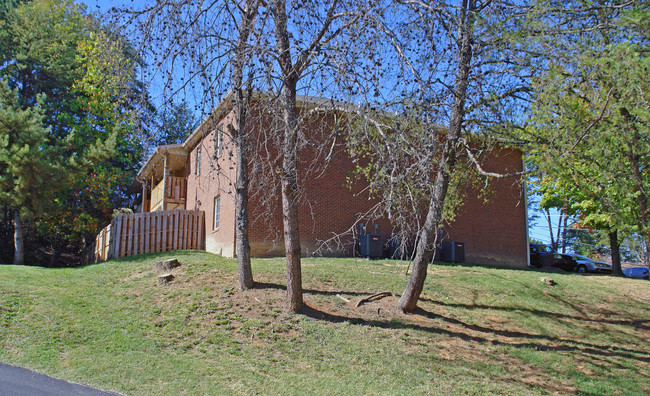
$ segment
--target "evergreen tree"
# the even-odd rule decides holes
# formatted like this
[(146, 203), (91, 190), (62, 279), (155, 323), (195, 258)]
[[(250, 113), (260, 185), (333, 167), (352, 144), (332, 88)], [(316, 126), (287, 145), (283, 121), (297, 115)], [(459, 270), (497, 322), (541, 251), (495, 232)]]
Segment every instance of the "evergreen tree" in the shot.
[[(119, 206), (126, 197), (124, 193), (137, 169), (142, 151), (141, 140), (137, 133), (141, 120), (153, 113), (151, 106), (140, 98), (145, 95), (143, 87), (134, 76), (138, 65), (133, 50), (127, 42), (86, 13), (85, 7), (70, 0), (34, 0), (17, 3), (2, 10), (0, 41), (0, 75), (17, 94), (18, 102), (22, 109), (38, 107), (43, 114), (43, 124), (47, 126), (47, 143), (54, 147), (66, 142), (60, 154), (67, 159), (84, 158), (84, 166), (72, 171), (66, 182), (58, 185), (45, 210), (34, 219), (33, 236), (40, 246), (47, 244), (60, 254), (60, 249), (70, 249), (77, 252), (109, 221), (114, 206)], [(90, 164), (98, 145), (109, 141), (114, 142), (116, 149), (111, 157)], [(4, 230), (9, 220), (5, 219)]]
[(160, 116), (159, 134), (156, 140), (156, 145), (177, 144), (182, 143), (199, 124), (197, 119), (184, 100), (178, 104), (172, 104), (170, 109), (163, 112)]
[(43, 208), (65, 176), (66, 170), (61, 157), (61, 148), (48, 143), (49, 129), (43, 126), (43, 110), (40, 104), (43, 100), (42, 96), (38, 98), (37, 105), (23, 109), (19, 103), (18, 92), (9, 88), (6, 80), (0, 82), (0, 204), (7, 206), (14, 214), (14, 241), (15, 247), (14, 264), (20, 265), (24, 264), (24, 237), (23, 224), (25, 220), (30, 220), (43, 211)]

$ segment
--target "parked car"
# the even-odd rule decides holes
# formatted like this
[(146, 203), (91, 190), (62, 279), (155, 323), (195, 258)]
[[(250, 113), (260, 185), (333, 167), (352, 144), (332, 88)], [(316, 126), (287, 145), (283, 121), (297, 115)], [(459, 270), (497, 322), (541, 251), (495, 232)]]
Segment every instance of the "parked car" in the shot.
[(531, 243), (529, 246), (530, 258), (530, 264), (532, 267), (539, 268), (550, 266), (552, 259), (552, 253), (549, 248), (545, 245), (541, 244), (535, 244)]
[(642, 279), (649, 279), (650, 281), (650, 268), (648, 267), (632, 267), (634, 268), (629, 268), (623, 269), (623, 274), (628, 277)]
[(585, 273), (589, 272), (594, 273), (612, 273), (612, 265), (607, 263), (596, 261), (585, 256), (577, 254), (573, 254), (572, 257), (576, 262), (575, 271), (579, 273)]
[(555, 267), (570, 272), (574, 271), (577, 265), (576, 261), (572, 257), (571, 255), (554, 252), (547, 246), (542, 244), (530, 244), (530, 263), (532, 267), (541, 268)]
[(570, 272), (575, 271), (578, 265), (575, 259), (571, 255), (558, 253), (554, 253), (551, 266), (554, 267), (559, 268), (565, 271)]

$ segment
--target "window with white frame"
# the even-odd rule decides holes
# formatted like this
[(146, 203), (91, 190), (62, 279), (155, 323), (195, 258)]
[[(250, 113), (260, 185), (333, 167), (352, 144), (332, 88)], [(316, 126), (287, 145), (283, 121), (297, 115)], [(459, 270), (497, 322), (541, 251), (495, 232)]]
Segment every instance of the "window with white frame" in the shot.
[(215, 157), (217, 158), (221, 156), (223, 149), (223, 131), (221, 127), (216, 131), (215, 142)]
[(220, 224), (219, 225), (220, 219), (220, 196), (216, 196), (214, 199), (214, 209), (213, 228), (214, 230), (218, 229)]
[(195, 162), (195, 173), (196, 175), (200, 175), (201, 154), (201, 147), (200, 144), (197, 148), (197, 150)]

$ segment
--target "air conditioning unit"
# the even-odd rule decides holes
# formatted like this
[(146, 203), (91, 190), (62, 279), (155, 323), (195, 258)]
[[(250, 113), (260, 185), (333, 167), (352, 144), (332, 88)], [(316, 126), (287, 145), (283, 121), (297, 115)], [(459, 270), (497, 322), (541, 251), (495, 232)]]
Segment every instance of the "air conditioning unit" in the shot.
[(442, 261), (459, 263), (464, 262), (465, 258), (465, 249), (464, 242), (454, 241), (447, 241), (442, 243), (442, 248), (441, 257)]
[(383, 254), (382, 238), (380, 234), (361, 234), (360, 237), (360, 256), (364, 257), (373, 258), (381, 258)]

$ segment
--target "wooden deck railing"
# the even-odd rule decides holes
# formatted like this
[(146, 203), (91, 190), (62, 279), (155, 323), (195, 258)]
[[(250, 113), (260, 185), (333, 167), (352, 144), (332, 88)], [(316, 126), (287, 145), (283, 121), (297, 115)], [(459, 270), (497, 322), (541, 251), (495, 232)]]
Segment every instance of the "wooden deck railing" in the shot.
[[(167, 179), (165, 199), (166, 203), (176, 205), (183, 203), (186, 197), (186, 178), (170, 176)], [(156, 210), (160, 205), (160, 209), (162, 209), (163, 192), (163, 183), (162, 181), (151, 190), (151, 205), (150, 207), (152, 211)]]
[(152, 212), (118, 216), (96, 236), (94, 251), (94, 262), (100, 262), (113, 258), (117, 258), (146, 253), (185, 249), (205, 249), (205, 216), (203, 211), (195, 210), (191, 211), (177, 209), (173, 210)]

